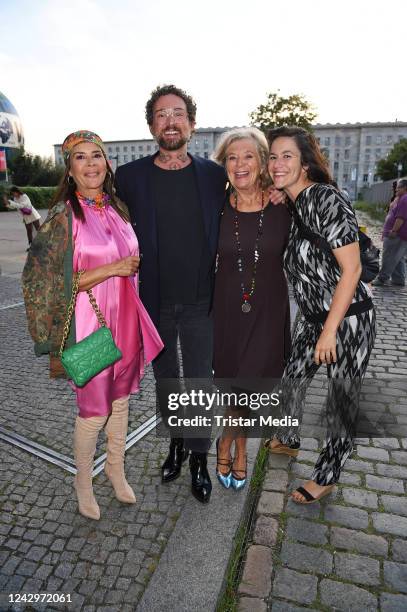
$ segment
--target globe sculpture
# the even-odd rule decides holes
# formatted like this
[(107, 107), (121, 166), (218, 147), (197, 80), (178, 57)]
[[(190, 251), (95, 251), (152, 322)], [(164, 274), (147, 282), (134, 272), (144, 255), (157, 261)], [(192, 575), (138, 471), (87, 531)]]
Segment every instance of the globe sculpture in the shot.
[(12, 148), (16, 149), (24, 145), (24, 138), (21, 123), (16, 109), (4, 94), (0, 92), (0, 148), (6, 149), (6, 153), (8, 153), (7, 149)]

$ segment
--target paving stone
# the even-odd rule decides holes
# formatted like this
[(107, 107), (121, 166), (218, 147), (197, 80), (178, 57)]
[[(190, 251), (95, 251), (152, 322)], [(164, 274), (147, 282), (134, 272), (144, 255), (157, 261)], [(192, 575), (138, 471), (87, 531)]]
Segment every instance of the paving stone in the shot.
[(269, 453), (269, 467), (273, 469), (286, 469), (290, 461), (290, 457), (289, 457), (285, 455), (280, 455)]
[(319, 518), (321, 511), (321, 506), (319, 502), (313, 504), (307, 505), (295, 503), (291, 498), (289, 498), (286, 505), (285, 509), (287, 513), (300, 517), (309, 518), (314, 519)]
[(389, 561), (384, 561), (384, 578), (385, 582), (388, 586), (396, 591), (403, 593), (407, 593), (407, 564), (403, 564)]
[(328, 606), (333, 610), (338, 609), (338, 602), (340, 602), (340, 609), (352, 612), (376, 612), (378, 608), (376, 596), (365, 590), (349, 584), (340, 583), (327, 579), (321, 580), (320, 589), (321, 604)]
[(244, 597), (239, 599), (238, 608), (237, 607), (238, 612), (267, 612), (267, 606), (265, 602), (260, 599)]
[(266, 475), (266, 477), (263, 483), (263, 490), (270, 491), (280, 491), (285, 493), (287, 489), (288, 481), (288, 475), (286, 471), (282, 470), (273, 469), (269, 469)]
[[(397, 463), (404, 464), (402, 465), (407, 465), (407, 452), (405, 451), (392, 451), (391, 454), (392, 459)], [(407, 449), (407, 444), (404, 440), (403, 444), (405, 449), (406, 447)]]
[(318, 581), (317, 577), (301, 573), (285, 568), (281, 568), (277, 570), (273, 585), (273, 596), (275, 596), (305, 604), (310, 604), (317, 598), (317, 587)]
[(359, 474), (342, 471), (340, 476), (339, 483), (343, 484), (360, 486), (361, 482), (361, 477)]
[(330, 574), (332, 571), (332, 554), (322, 549), (308, 546), (302, 544), (292, 543), (284, 541), (282, 547), (280, 556), (282, 564), (294, 569), (314, 572), (324, 574)]
[[(16, 573), (23, 576), (29, 577), (33, 576), (37, 567), (36, 563), (29, 561), (23, 560), (21, 564), (17, 567)], [(4, 572), (4, 567), (3, 570)]]
[(260, 496), (257, 509), (257, 514), (279, 514), (282, 512), (284, 505), (284, 498), (283, 494), (275, 492), (263, 491)]
[(378, 560), (367, 558), (369, 557), (351, 554), (337, 553), (334, 558), (335, 572), (339, 577), (349, 581), (364, 585), (376, 585), (380, 584), (380, 564)]
[(305, 607), (293, 605), (285, 601), (283, 601), (273, 600), (272, 605), (272, 609), (271, 607), (272, 612), (302, 612), (305, 610), (316, 610), (313, 608)]
[(369, 492), (362, 489), (358, 489), (343, 487), (342, 490), (342, 495), (345, 502), (353, 505), (367, 508), (378, 509), (378, 497), (376, 493)]
[(406, 496), (395, 496), (381, 495), (381, 501), (384, 507), (387, 512), (402, 515), (407, 517), (407, 500)]
[(379, 475), (388, 477), (392, 478), (403, 479), (407, 479), (407, 466), (393, 465), (380, 464), (376, 464), (376, 470)]
[(389, 449), (396, 449), (400, 448), (400, 446), (399, 441), (395, 438), (374, 438), (373, 437), (372, 442), (375, 447)]
[(268, 596), (271, 586), (272, 562), (271, 549), (263, 546), (253, 545), (248, 549), (241, 582), (238, 590), (239, 594), (263, 598)]
[(319, 446), (319, 441), (314, 438), (301, 438), (301, 450), (309, 450), (314, 451), (318, 450)]
[(325, 508), (325, 520), (335, 523), (338, 523), (347, 527), (365, 529), (368, 525), (368, 514), (366, 511), (356, 508), (345, 507), (336, 505), (330, 505)]
[(297, 540), (300, 542), (312, 544), (318, 544), (323, 545), (327, 543), (327, 536), (328, 530), (327, 526), (302, 519), (288, 518), (286, 534), (289, 538)]
[(407, 540), (399, 540), (397, 539), (393, 541), (392, 548), (392, 556), (395, 561), (402, 561), (407, 562)]
[(357, 446), (357, 453), (358, 457), (365, 459), (376, 461), (389, 461), (389, 455), (388, 451), (382, 448), (379, 448), (367, 446)]
[(277, 540), (278, 534), (278, 521), (272, 517), (263, 515), (259, 515), (256, 521), (253, 536), (253, 540), (255, 544), (271, 547), (275, 545)]
[(43, 547), (32, 546), (26, 555), (26, 558), (33, 561), (39, 561), (43, 558), (47, 551), (47, 549)]
[(388, 533), (402, 537), (406, 537), (407, 531), (407, 517), (401, 517), (396, 515), (384, 513), (372, 513), (373, 525), (377, 532)]
[(351, 551), (355, 550), (355, 551), (369, 555), (374, 555), (386, 557), (388, 553), (388, 544), (384, 537), (369, 534), (340, 527), (332, 527), (330, 541), (331, 545), (335, 547), (345, 549)]
[(305, 450), (301, 449), (297, 457), (297, 461), (301, 461), (308, 462), (312, 463), (314, 465), (318, 459), (319, 457), (319, 453), (308, 450)]
[(381, 612), (405, 612), (407, 609), (407, 596), (397, 594), (383, 593), (380, 598), (381, 608)]
[(350, 459), (348, 459), (346, 463), (346, 468), (348, 471), (352, 471), (374, 474), (374, 467), (372, 463), (365, 461)]
[(403, 481), (391, 478), (384, 478), (368, 474), (366, 477), (366, 484), (368, 488), (377, 490), (382, 491), (394, 493), (404, 493), (404, 486)]

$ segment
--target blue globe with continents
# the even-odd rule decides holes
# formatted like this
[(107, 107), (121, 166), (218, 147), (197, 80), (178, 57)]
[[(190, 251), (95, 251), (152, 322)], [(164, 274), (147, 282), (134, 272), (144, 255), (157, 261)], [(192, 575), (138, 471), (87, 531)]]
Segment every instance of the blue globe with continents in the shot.
[(18, 149), (24, 145), (24, 137), (20, 119), (16, 110), (13, 105), (4, 94), (0, 92), (0, 149), (6, 150), (6, 153), (11, 153), (10, 149)]

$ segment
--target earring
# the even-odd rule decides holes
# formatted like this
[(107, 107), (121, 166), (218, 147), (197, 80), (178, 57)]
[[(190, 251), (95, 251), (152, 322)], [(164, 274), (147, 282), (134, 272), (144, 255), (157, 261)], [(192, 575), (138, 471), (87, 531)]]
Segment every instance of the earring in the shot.
[(75, 182), (72, 176), (70, 174), (67, 179), (68, 186), (69, 185), (74, 185), (75, 183)]

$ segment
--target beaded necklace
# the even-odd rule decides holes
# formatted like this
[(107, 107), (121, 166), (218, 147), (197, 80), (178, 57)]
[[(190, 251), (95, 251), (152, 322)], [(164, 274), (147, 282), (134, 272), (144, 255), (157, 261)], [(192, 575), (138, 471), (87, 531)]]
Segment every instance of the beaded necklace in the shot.
[(97, 209), (102, 209), (106, 207), (110, 202), (110, 197), (107, 193), (103, 192), (96, 195), (95, 198), (90, 198), (83, 196), (80, 192), (76, 191), (76, 196), (84, 203), (88, 206), (93, 207)]
[[(249, 313), (251, 310), (251, 305), (249, 301), (253, 296), (255, 289), (255, 284), (258, 260), (259, 260), (259, 243), (262, 232), (264, 212), (264, 192), (262, 189), (261, 198), (261, 207), (257, 232), (257, 234), (254, 246), (254, 262), (251, 282), (249, 290), (246, 290), (242, 279), (241, 281), (242, 299), (241, 309), (243, 313)], [(234, 218), (235, 232), (237, 248), (237, 264), (240, 275), (243, 275), (243, 268), (242, 251), (239, 233), (239, 226), (237, 210), (237, 195), (235, 192), (234, 197), (234, 207), (235, 211)]]

